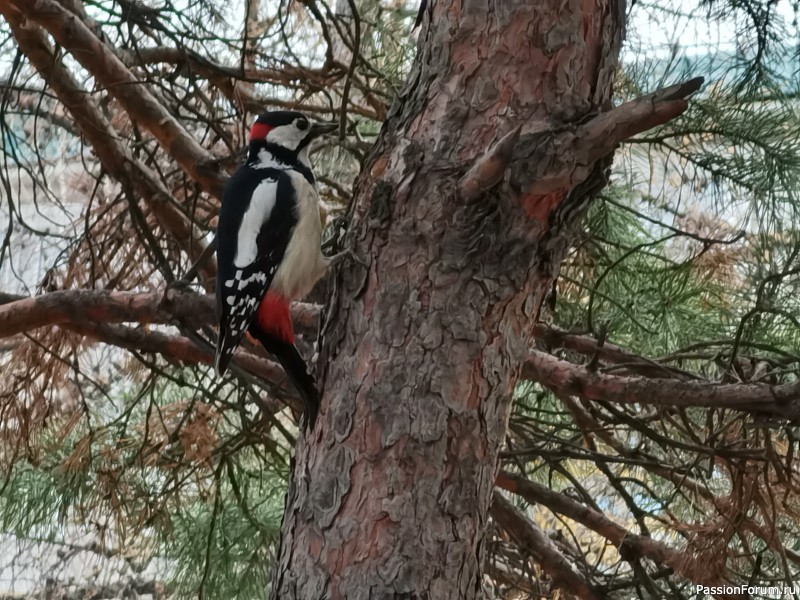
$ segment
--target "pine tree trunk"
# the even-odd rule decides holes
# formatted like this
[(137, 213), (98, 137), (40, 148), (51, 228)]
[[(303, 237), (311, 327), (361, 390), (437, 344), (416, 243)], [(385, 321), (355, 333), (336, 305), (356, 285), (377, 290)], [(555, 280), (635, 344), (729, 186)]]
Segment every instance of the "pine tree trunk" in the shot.
[[(583, 164), (559, 132), (608, 107), (624, 23), (624, 1), (505, 0), (498, 2), (431, 0), (412, 72), (361, 175), (351, 211), (350, 241), (369, 268), (350, 262), (339, 272), (321, 340), (319, 375), (324, 388), (323, 409), (313, 435), (299, 440), (294, 473), (288, 495), (271, 597), (280, 599), (429, 598), (439, 600), (479, 597), (489, 507), (514, 386), (532, 340), (533, 328), (568, 244), (569, 227), (605, 180), (609, 156)], [(462, 177), (493, 144), (518, 127), (522, 129), (503, 181), (489, 190), (465, 195)], [(483, 170), (497, 169), (490, 160)]]

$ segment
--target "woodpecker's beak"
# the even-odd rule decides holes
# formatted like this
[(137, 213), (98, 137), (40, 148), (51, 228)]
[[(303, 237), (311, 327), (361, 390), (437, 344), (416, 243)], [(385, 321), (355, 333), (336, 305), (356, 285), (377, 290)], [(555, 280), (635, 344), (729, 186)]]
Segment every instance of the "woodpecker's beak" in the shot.
[(317, 122), (312, 124), (309, 131), (308, 139), (314, 139), (321, 136), (334, 131), (338, 128), (338, 123), (321, 123)]

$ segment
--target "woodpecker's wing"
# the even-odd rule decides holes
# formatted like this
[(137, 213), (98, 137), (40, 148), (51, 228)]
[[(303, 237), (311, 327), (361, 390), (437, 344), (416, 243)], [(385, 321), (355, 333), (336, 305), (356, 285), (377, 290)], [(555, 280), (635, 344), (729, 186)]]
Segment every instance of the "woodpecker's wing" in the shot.
[(281, 262), (297, 221), (295, 195), (289, 179), (285, 174), (273, 169), (254, 169), (244, 166), (229, 180), (224, 192), (217, 231), (218, 272), (216, 286), (217, 314), (219, 329), (215, 361), (215, 367), (219, 376), (225, 372), (234, 352), (248, 328)]

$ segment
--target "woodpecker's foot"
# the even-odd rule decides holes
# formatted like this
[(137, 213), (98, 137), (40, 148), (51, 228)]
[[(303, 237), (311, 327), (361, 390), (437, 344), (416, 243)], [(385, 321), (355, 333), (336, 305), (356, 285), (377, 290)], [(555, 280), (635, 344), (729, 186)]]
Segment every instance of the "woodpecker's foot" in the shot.
[(366, 261), (362, 259), (353, 251), (348, 249), (349, 250), (344, 250), (334, 255), (327, 258), (329, 268), (337, 265), (343, 261), (348, 259), (368, 269), (370, 265)]

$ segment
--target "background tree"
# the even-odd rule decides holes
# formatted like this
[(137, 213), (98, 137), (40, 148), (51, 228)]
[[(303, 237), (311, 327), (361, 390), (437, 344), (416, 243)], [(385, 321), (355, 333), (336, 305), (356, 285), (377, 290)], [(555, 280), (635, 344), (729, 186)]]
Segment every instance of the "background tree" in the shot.
[[(710, 16), (737, 46), (696, 53), (637, 45), (637, 27), (666, 13), (654, 5), (505, 2), (492, 8), (446, 0), (428, 1), (415, 49), (410, 27), (418, 6), (392, 2), (258, 1), (234, 3), (110, 0), (0, 0), (6, 38), (2, 47), (3, 187), (8, 219), (0, 258), (4, 287), (0, 317), (3, 355), (0, 521), (25, 559), (56, 543), (62, 565), (89, 552), (112, 562), (113, 582), (71, 590), (88, 598), (144, 593), (214, 598), (285, 598), (386, 596), (489, 597), (690, 597), (693, 584), (791, 584), (800, 563), (794, 454), (799, 405), (797, 291), (800, 245), (797, 224), (798, 133), (791, 10), (775, 3), (709, 3), (672, 14), (677, 31)], [(299, 406), (280, 369), (254, 347), (244, 348), (230, 377), (218, 382), (210, 371), (214, 266), (208, 248), (224, 177), (237, 166), (253, 115), (280, 106), (340, 122), (339, 136), (314, 148), (333, 248), (348, 246), (369, 265), (348, 264), (293, 310), (308, 356), (315, 355), (324, 395), (320, 426), (298, 441), (293, 412)], [(40, 591), (53, 594), (65, 578), (56, 572)], [(627, 23), (629, 47), (618, 64)]]

